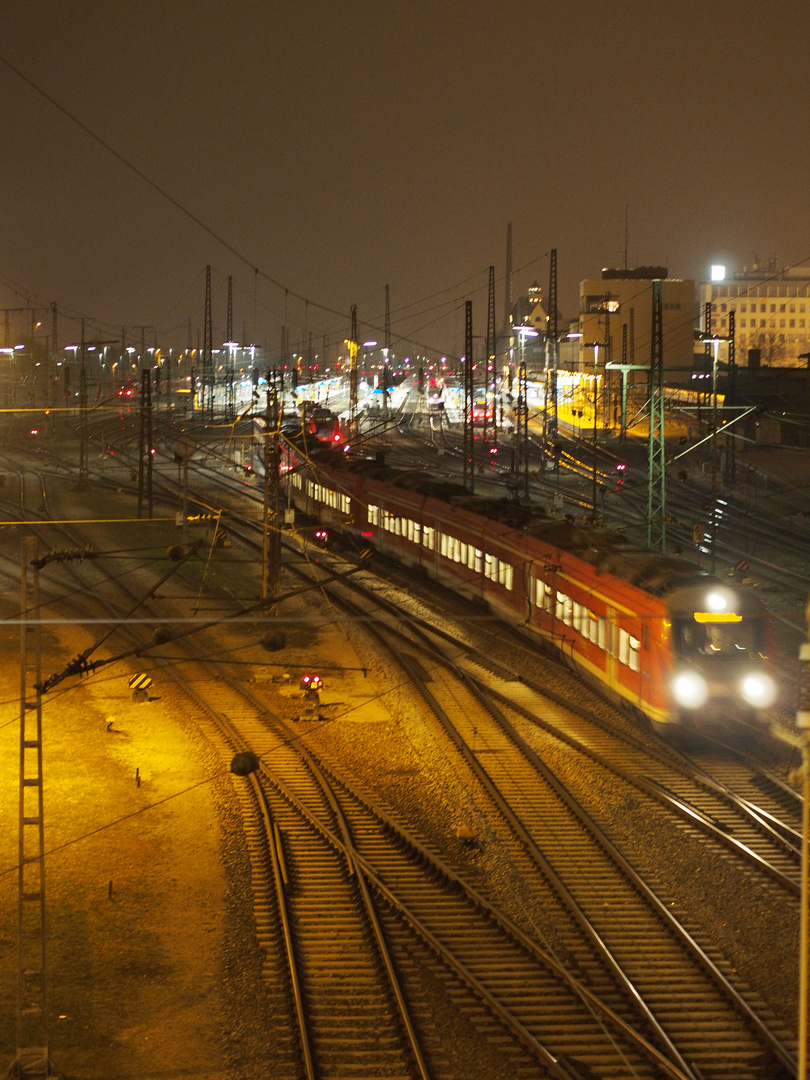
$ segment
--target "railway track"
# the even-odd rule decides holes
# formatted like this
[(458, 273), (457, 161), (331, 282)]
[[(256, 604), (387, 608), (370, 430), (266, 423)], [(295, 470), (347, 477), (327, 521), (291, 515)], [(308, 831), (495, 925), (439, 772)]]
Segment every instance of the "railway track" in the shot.
[[(280, 1075), (322, 1077), (344, 1075), (451, 1076), (424, 983), (425, 958), (447, 983), (449, 997), (485, 1050), (490, 1044), (523, 1075), (577, 1080), (593, 1068), (608, 1076), (628, 1067), (637, 1076), (684, 1076), (590, 990), (582, 985), (405, 828), (334, 774), (329, 779), (293, 733), (222, 664), (211, 665), (207, 653), (223, 643), (197, 646), (199, 670), (185, 688), (233, 748), (249, 747), (263, 759), (257, 807), (248, 825), (256, 885), (257, 935), (266, 948), (265, 974), (275, 996), (276, 1040)], [(147, 623), (171, 625), (174, 615), (138, 606)], [(97, 599), (104, 576), (73, 568)], [(150, 655), (149, 644), (141, 641), (141, 662)], [(280, 967), (272, 957), (285, 955), (288, 961)], [(121, 618), (114, 603), (108, 619)], [(112, 590), (124, 592), (120, 579)], [(185, 623), (185, 611), (174, 612)]]
[[(518, 773), (514, 764), (509, 743), (513, 746), (515, 741), (511, 735), (503, 741), (508, 719), (504, 716), (497, 722), (497, 726), (487, 726), (485, 736), (483, 713), (472, 708), (465, 710), (458, 707), (459, 692), (457, 679), (452, 681), (437, 695), (437, 679), (433, 676), (429, 685), (425, 683), (424, 674), (418, 663), (409, 668), (409, 675), (415, 686), (421, 683), (423, 693), (432, 696), (440, 711), (447, 716), (454, 710), (477, 718), (469, 721), (466, 728), (456, 729), (461, 744), (473, 749), (472, 755), (467, 755), (469, 764), (484, 757), (488, 768), (477, 774), (481, 783), (485, 786), (484, 773), (488, 776), (491, 788), (508, 792), (506, 801), (524, 826), (529, 822), (526, 832), (529, 837), (541, 837), (546, 861), (548, 865), (544, 872), (548, 875), (548, 867), (552, 868), (561, 883), (565, 877), (575, 874), (580, 866), (597, 866), (597, 854), (592, 847), (582, 847), (582, 840), (574, 840), (575, 833), (557, 824), (546, 836), (543, 830), (550, 830), (549, 822), (552, 818), (552, 808), (556, 805), (553, 798), (544, 798), (542, 804), (536, 794), (537, 774), (536, 762), (526, 773)], [(668, 1027), (673, 1034), (668, 1034), (663, 1025), (661, 1029), (667, 1039), (671, 1039), (675, 1052), (671, 1057), (683, 1061), (683, 1075), (699, 1075), (705, 1070), (707, 1075), (744, 1077), (761, 1075), (762, 1062), (770, 1060), (774, 1068), (789, 1071), (792, 1065), (792, 1050), (789, 1037), (772, 1036), (769, 1030), (769, 1020), (761, 1021), (758, 1015), (759, 1008), (752, 1010), (745, 1000), (738, 998), (732, 1008), (747, 1014), (746, 1021), (728, 1027), (728, 1042), (721, 1046), (716, 1031), (711, 1025), (720, 1025), (719, 1013), (714, 1013), (714, 998), (700, 997), (702, 1007), (701, 1014), (706, 1016), (706, 1031), (714, 1030), (714, 1037), (694, 1033), (694, 1019), (689, 1014), (691, 1010), (684, 1002), (697, 1000), (696, 991), (690, 989), (688, 997), (684, 998), (683, 987), (693, 985), (691, 981), (676, 970), (675, 961), (663, 960), (664, 955), (669, 958), (670, 952), (657, 944), (652, 944), (651, 937), (647, 948), (658, 954), (660, 965), (666, 966), (674, 985), (679, 979), (681, 992), (677, 1007), (661, 996), (653, 1008), (649, 1006), (649, 1016), (653, 1017), (663, 1010), (669, 1016)], [(324, 837), (324, 828), (327, 834), (324, 840), (327, 846), (338, 852), (338, 862), (350, 868), (349, 877), (362, 874), (366, 878), (370, 889), (379, 891), (388, 904), (396, 908), (396, 901), (403, 904), (396, 919), (408, 921), (403, 912), (408, 911), (414, 915), (411, 907), (394, 894), (386, 898), (385, 890), (389, 888), (389, 877), (396, 877), (395, 872), (386, 865), (384, 871), (379, 871), (378, 866), (360, 850), (360, 844), (351, 840), (355, 830), (358, 836), (364, 835), (362, 826), (355, 826), (354, 831), (347, 824), (338, 829), (334, 821), (329, 821), (328, 809), (314, 807), (317, 799), (311, 792), (308, 800), (300, 799), (297, 811), (302, 820), (307, 819), (312, 827)], [(612, 937), (619, 942), (619, 946), (632, 961), (633, 943), (637, 947), (641, 914), (634, 912), (627, 916), (626, 925), (636, 929), (628, 931), (616, 930), (616, 916), (623, 903), (618, 899), (619, 891), (615, 884), (605, 885), (606, 875), (605, 870), (593, 871), (593, 882), (586, 882), (581, 888), (594, 890), (592, 899), (579, 903), (579, 907), (585, 916), (585, 920), (595, 928), (597, 937), (608, 940)], [(596, 1037), (583, 1025), (570, 1043), (552, 1049), (553, 1041), (540, 1038), (532, 1029), (518, 1017), (518, 1029), (512, 1033), (515, 1042), (515, 1054), (530, 1053), (527, 1061), (531, 1061), (533, 1055), (536, 1066), (561, 1070), (556, 1075), (577, 1076), (578, 1062), (597, 1070), (597, 1075), (601, 1075), (601, 1070), (613, 1067), (606, 1064), (609, 1058), (603, 1056), (603, 1050), (594, 1051), (591, 1057), (574, 1055), (577, 1061), (568, 1064), (571, 1058), (570, 1047), (583, 1045), (577, 1040), (585, 1038), (585, 1031), (589, 1031), (585, 1043), (591, 1045)], [(493, 994), (483, 983), (478, 987), (472, 977), (475, 973), (471, 971), (472, 964), (457, 956), (454, 962), (445, 959), (445, 964), (449, 970), (454, 971), (460, 985), (475, 1004), (468, 1004), (468, 1015), (474, 1016), (476, 1007), (480, 1009), (482, 999), (487, 1003), (489, 1013), (503, 1023), (518, 1011), (511, 999), (504, 1002), (505, 993), (500, 997), (494, 995), (489, 1001), (481, 988), (486, 989), (486, 993)], [(623, 991), (617, 990), (614, 971), (609, 979), (600, 965), (604, 963), (604, 957), (595, 958), (599, 950), (593, 951), (594, 945), (590, 943), (590, 952), (583, 953), (580, 945), (575, 949), (572, 937), (566, 944), (566, 950), (572, 955), (589, 956), (587, 962), (581, 959), (578, 962), (595, 982), (608, 988), (606, 992), (606, 1001), (600, 999), (597, 1008), (607, 1013), (611, 1012), (611, 995), (616, 1003), (618, 1014), (627, 1008), (627, 1003), (621, 1001), (622, 993), (627, 993), (628, 987), (635, 987), (635, 981), (630, 978)], [(403, 1036), (403, 1031), (407, 1032), (408, 1024), (403, 1020), (401, 1026), (391, 1034), (389, 1041), (393, 1061), (396, 1054), (403, 1069), (413, 1068), (413, 1062), (418, 1060), (420, 1051)], [(467, 675), (468, 681), (477, 679), (478, 693), (488, 693), (491, 697), (503, 690), (502, 686), (493, 684), (499, 681), (492, 676), (491, 665), (483, 665), (478, 657), (464, 661), (468, 667)], [(623, 1035), (630, 1040), (619, 1056), (620, 1061), (627, 1054), (640, 1075), (645, 1075), (644, 1069), (667, 1069), (661, 1062), (645, 1065), (640, 1048), (642, 1044), (634, 1041), (627, 1031)], [(328, 1039), (316, 1033), (312, 1038), (316, 1054), (326, 1061), (332, 1062), (337, 1060), (337, 1052), (330, 1049)], [(535, 698), (528, 704), (512, 696), (511, 700), (501, 702), (505, 709), (510, 709), (515, 713), (536, 713), (540, 712)], [(724, 968), (722, 957), (713, 957), (707, 954), (709, 966), (713, 965), (716, 971), (713, 981), (722, 985), (725, 980), (729, 985), (719, 996), (727, 996), (729, 989), (733, 991)], [(284, 839), (281, 835), (281, 842), (277, 844), (274, 837), (272, 847), (279, 863), (278, 872), (282, 873), (281, 867), (289, 861), (285, 856)], [(610, 933), (603, 928), (600, 933), (598, 917), (600, 903), (603, 908), (608, 904)], [(285, 801), (291, 806), (290, 792), (295, 790), (293, 784), (288, 785), (289, 791), (284, 791), (285, 782), (283, 778), (275, 777), (276, 784), (281, 780), (279, 788)], [(436, 941), (423, 934), (420, 939), (423, 946), (436, 953), (438, 938), (435, 934)], [(644, 1002), (654, 995), (656, 980), (647, 975), (649, 988), (646, 995), (638, 994)], [(592, 731), (586, 736), (580, 731), (576, 739), (582, 744), (593, 741), (595, 736)], [(233, 711), (234, 706), (220, 707), (214, 703), (213, 712), (226, 715)], [(523, 974), (509, 976), (522, 986), (527, 976)], [(379, 622), (379, 613), (372, 614), (369, 608), (365, 617)], [(626, 960), (613, 965), (623, 970), (631, 965)], [(415, 859), (420, 864), (425, 858), (425, 851), (421, 849)], [(382, 827), (378, 822), (370, 832), (375, 837)], [(532, 688), (524, 685), (520, 693), (537, 693)], [(604, 753), (599, 749), (590, 759), (595, 762)], [(397, 994), (390, 988), (383, 994), (389, 999)], [(532, 817), (533, 813), (541, 804), (545, 812)], [(723, 821), (720, 833), (729, 831), (728, 823)], [(628, 777), (636, 766), (631, 763), (626, 769)], [(367, 913), (361, 921), (368, 920), (373, 926), (373, 918)], [(283, 736), (295, 743), (299, 740), (290, 734)], [(604, 853), (605, 845), (601, 840), (596, 846)], [(411, 925), (415, 928), (420, 922), (417, 914)], [(407, 872), (403, 871), (402, 882), (408, 882)], [(397, 844), (401, 846), (403, 833), (401, 829)], [(587, 911), (588, 903), (594, 909), (590, 917)], [(494, 710), (489, 707), (490, 719), (494, 721)], [(429, 1030), (429, 1024), (423, 1020), (422, 1025), (424, 1030)], [(781, 873), (786, 882), (790, 877), (790, 873)], [(764, 1051), (762, 1042), (757, 1040), (759, 1036), (764, 1037), (765, 1047)], [(321, 798), (329, 801), (321, 787)], [(288, 824), (289, 835), (293, 832), (293, 824)], [(515, 682), (510, 678), (500, 680), (505, 683)], [(552, 859), (548, 857), (547, 846), (553, 853)], [(504, 962), (498, 961), (495, 967), (502, 968)], [(559, 848), (552, 846), (561, 837)], [(219, 687), (224, 680), (220, 678), (215, 681)], [(272, 915), (273, 905), (269, 902), (268, 910)], [(407, 948), (402, 948), (401, 955), (407, 955)], [(559, 800), (559, 791), (555, 790), (553, 795)], [(781, 845), (787, 852), (790, 843)], [(566, 745), (571, 749), (574, 745), (570, 740)], [(509, 766), (503, 766), (509, 754)], [(243, 740), (244, 745), (251, 745), (250, 740)], [(273, 887), (278, 900), (278, 886)], [(419, 902), (412, 906), (419, 912)], [(555, 867), (563, 868), (565, 873), (560, 873)], [(381, 860), (382, 856), (378, 852), (375, 859)], [(481, 746), (476, 746), (477, 739), (481, 739)], [(680, 802), (687, 801), (681, 793)], [(751, 1038), (752, 1029), (758, 1037)], [(443, 695), (445, 700), (443, 705), (439, 697)], [(267, 716), (262, 721), (266, 729)], [(391, 828), (391, 824), (383, 826), (386, 830)], [(658, 788), (665, 786), (658, 780)], [(538, 872), (536, 868), (531, 872), (536, 876)], [(352, 798), (359, 797), (356, 793), (352, 793)], [(412, 1075), (404, 1070), (402, 1075)], [(272, 813), (273, 804), (268, 800)], [(452, 887), (459, 887), (456, 880)], [(691, 1073), (692, 1068), (697, 1070), (696, 1074)], [(499, 728), (502, 736), (496, 735)], [(279, 834), (284, 833), (284, 829), (279, 829)], [(531, 792), (531, 796), (526, 795), (527, 790)], [(679, 949), (675, 949), (674, 953), (679, 954)], [(556, 788), (552, 782), (550, 789)], [(275, 807), (275, 813), (281, 812)], [(369, 1028), (375, 1028), (372, 1022)], [(303, 1045), (304, 1037), (300, 1036)], [(358, 1066), (355, 1060), (353, 1067)], [(430, 906), (426, 900), (428, 911)], [(504, 1011), (500, 1015), (499, 1008)], [(525, 846), (525, 840), (520, 842)], [(604, 909), (601, 914), (604, 919)], [(458, 973), (464, 971), (464, 976)], [(390, 1075), (400, 1075), (395, 1072)], [(645, 977), (642, 971), (641, 978)]]
[[(385, 638), (454, 743), (535, 864), (534, 875), (549, 879), (592, 945), (597, 941), (601, 956), (627, 990), (644, 1003), (649, 1022), (658, 1027), (658, 1036), (669, 1040), (681, 1062), (689, 1062), (706, 1075), (746, 1075), (745, 1068), (760, 1061), (764, 1043), (785, 1069), (791, 1069), (793, 1051), (787, 1034), (772, 1034), (773, 1018), (760, 1019), (761, 1003), (752, 1009), (732, 984), (729, 968), (708, 945), (701, 946), (672, 915), (670, 899), (657, 896), (559, 780), (541, 761), (540, 756), (492, 701), (491, 686), (467, 674), (459, 681), (458, 662), (436, 657), (425, 671), (428, 649), (414, 650), (413, 625), (403, 632), (401, 610), (388, 611), (394, 623), (382, 629), (373, 605), (352, 599), (353, 616)], [(701, 998), (702, 1007), (697, 1016), (684, 1007), (684, 985)], [(768, 869), (789, 889), (794, 882), (769, 864)], [(753, 1040), (738, 1019), (742, 1012), (757, 1033)], [(721, 837), (727, 834), (706, 818), (700, 824)], [(536, 701), (519, 703), (528, 717), (539, 707)], [(568, 941), (565, 947), (580, 956), (583, 948)], [(592, 768), (588, 779), (597, 787), (601, 782)], [(561, 768), (566, 774), (581, 771), (569, 764)], [(527, 887), (533, 890), (548, 886), (538, 881)], [(756, 863), (763, 862), (755, 853), (745, 852)], [(611, 776), (624, 775), (611, 765)], [(531, 871), (523, 871), (524, 880), (531, 880)], [(667, 1023), (658, 1025), (659, 1016), (667, 1016)], [(422, 660), (408, 655), (415, 650)]]

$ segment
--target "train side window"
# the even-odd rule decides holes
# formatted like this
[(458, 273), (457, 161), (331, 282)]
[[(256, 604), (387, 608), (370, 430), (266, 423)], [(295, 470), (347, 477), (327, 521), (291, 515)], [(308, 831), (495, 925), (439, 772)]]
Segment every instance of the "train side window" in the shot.
[(558, 620), (563, 621), (564, 607), (566, 598), (564, 593), (557, 591), (556, 596), (556, 601), (555, 616)]
[(448, 538), (446, 534), (442, 533), (440, 535), (440, 553), (443, 557), (447, 557), (448, 553)]
[(413, 522), (413, 536), (412, 538), (414, 543), (420, 544), (421, 538), (421, 526), (419, 522)]
[(512, 591), (513, 587), (514, 570), (511, 564), (505, 564), (505, 571), (503, 575), (502, 582), (507, 591)]
[(543, 610), (547, 610), (547, 602), (548, 590), (545, 582), (537, 579), (535, 581), (535, 603), (537, 607)]
[(620, 628), (618, 636), (619, 637), (618, 658), (621, 664), (629, 665), (629, 656), (630, 648), (629, 644), (630, 636), (626, 630)]
[(597, 616), (598, 638), (597, 640), (598, 646), (601, 650), (605, 649), (606, 630), (604, 617)]
[(640, 670), (640, 661), (639, 652), (641, 643), (638, 639), (629, 634), (629, 656), (628, 661), (630, 669), (636, 672)]
[(368, 505), (368, 521), (370, 525), (379, 526), (380, 510), (379, 506), (371, 504)]
[(476, 567), (476, 549), (471, 545), (468, 546), (467, 564), (468, 568), (474, 570)]
[(435, 550), (435, 529), (430, 526), (423, 526), (423, 544), (430, 550)]
[(462, 541), (459, 545), (459, 560), (462, 564), (466, 564), (467, 560), (467, 555), (468, 545)]

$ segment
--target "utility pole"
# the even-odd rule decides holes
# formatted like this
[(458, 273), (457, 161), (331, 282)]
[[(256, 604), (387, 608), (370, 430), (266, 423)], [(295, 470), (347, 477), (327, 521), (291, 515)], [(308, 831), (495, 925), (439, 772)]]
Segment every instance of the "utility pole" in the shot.
[(202, 415), (205, 420), (206, 414), (213, 420), (214, 410), (214, 382), (212, 313), (211, 294), (211, 266), (206, 265), (204, 325), (202, 366)]
[[(736, 357), (736, 341), (735, 312), (733, 308), (729, 313), (727, 349), (728, 367), (727, 386), (725, 404), (732, 406), (736, 405), (736, 376), (737, 372)], [(726, 461), (725, 480), (731, 487), (734, 483), (736, 478), (736, 436), (731, 436), (728, 440)]]
[(153, 509), (152, 462), (151, 373), (150, 369), (146, 368), (141, 371), (141, 401), (139, 435), (138, 503), (137, 516), (141, 518), (145, 495), (147, 505), (148, 519), (152, 518)]
[(385, 308), (384, 341), (383, 354), (384, 358), (383, 373), (383, 422), (387, 424), (388, 418), (388, 401), (389, 369), (388, 362), (390, 354), (391, 344), (390, 309), (390, 292), (389, 285), (385, 284)]
[(470, 493), (474, 493), (474, 439), (473, 414), (474, 394), (472, 301), (465, 301), (465, 308), (464, 407), (463, 448), (463, 485)]
[(88, 478), (88, 446), (87, 389), (85, 347), (85, 323), (83, 318), (81, 324), (80, 367), (79, 405), (80, 412), (79, 421), (79, 478), (81, 482)]
[(548, 316), (546, 340), (546, 366), (543, 445), (544, 443), (544, 456), (551, 453), (557, 479), (559, 481), (559, 455), (557, 451), (558, 425), (558, 397), (557, 393), (558, 371), (558, 328), (557, 305), (557, 249), (552, 249), (550, 255), (550, 277), (548, 303)]
[(16, 1059), (8, 1075), (19, 1077), (47, 1077), (55, 1075), (50, 1060), (49, 1049), (46, 943), (45, 872), (41, 675), (41, 641), (36, 537), (27, 537), (22, 540), (20, 585), (21, 663), (19, 769), (18, 928), (18, 954), (16, 1032)]
[(510, 221), (507, 225), (506, 254), (505, 288), (504, 305), (504, 332), (507, 338), (509, 337), (510, 319), (512, 311), (512, 275), (513, 271), (512, 260), (512, 225)]
[(483, 439), (485, 451), (487, 450), (490, 394), (492, 403), (492, 418), (493, 442), (497, 445), (497, 414), (495, 356), (496, 352), (495, 278), (495, 267), (490, 265), (488, 284), (488, 304), (486, 346), (484, 387), (484, 416)]
[[(50, 382), (56, 383), (58, 369), (55, 366), (58, 355), (58, 313), (57, 302), (53, 301), (51, 305), (52, 321), (52, 330), (51, 339), (53, 368), (49, 360), (48, 367), (48, 371), (49, 389), (46, 403), (58, 405), (58, 388), (55, 384), (53, 387), (54, 392), (52, 396)], [(53, 438), (54, 431), (52, 427), (51, 432)]]
[(279, 360), (278, 371), (280, 378), (280, 388), (283, 393), (284, 387), (284, 373), (287, 363), (287, 333), (286, 326), (282, 324), (280, 332), (280, 356)]
[(357, 436), (359, 423), (358, 414), (358, 380), (357, 361), (358, 347), (357, 324), (357, 305), (351, 305), (351, 338), (347, 343), (349, 351), (350, 367), (349, 379), (350, 391), (349, 418), (349, 441), (353, 441)]
[(280, 530), (280, 453), (279, 434), (281, 417), (278, 395), (268, 387), (266, 401), (264, 459), (264, 502), (262, 558), (262, 600), (272, 599), (277, 595), (281, 553)]
[(228, 350), (227, 377), (227, 419), (233, 419), (235, 412), (234, 365), (233, 310), (233, 279), (230, 275), (228, 279), (227, 302), (226, 337), (226, 346)]
[(521, 334), (521, 352), (518, 373), (518, 440), (517, 471), (524, 499), (528, 500), (529, 494), (529, 458), (528, 425), (527, 366), (525, 356), (525, 337)]
[(663, 374), (662, 289), (661, 279), (652, 281), (652, 318), (651, 355), (649, 373), (649, 401), (648, 480), (647, 515), (647, 548), (662, 554), (666, 553), (666, 476)]

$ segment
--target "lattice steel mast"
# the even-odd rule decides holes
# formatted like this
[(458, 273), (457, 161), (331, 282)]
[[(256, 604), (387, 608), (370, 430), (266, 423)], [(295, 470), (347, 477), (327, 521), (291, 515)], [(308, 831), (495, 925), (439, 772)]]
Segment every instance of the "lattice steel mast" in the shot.
[(85, 322), (82, 318), (81, 326), (80, 362), (79, 383), (79, 433), (80, 437), (79, 472), (80, 481), (86, 480), (89, 474), (88, 459), (88, 406), (86, 360)]
[(391, 345), (390, 302), (390, 292), (389, 285), (385, 284), (385, 308), (384, 341), (383, 354), (384, 358), (383, 375), (383, 420), (385, 423), (388, 419), (388, 391), (390, 375), (389, 372), (389, 360)]
[(548, 302), (548, 317), (546, 337), (546, 360), (545, 401), (543, 421), (544, 429), (543, 437), (544, 455), (550, 455), (554, 462), (555, 472), (559, 477), (559, 455), (556, 449), (558, 430), (558, 399), (557, 395), (558, 341), (557, 280), (557, 249), (552, 249), (550, 255), (550, 276)]
[(349, 376), (350, 395), (349, 416), (349, 437), (350, 441), (354, 440), (358, 431), (358, 378), (357, 363), (358, 345), (357, 322), (357, 305), (351, 305), (351, 337), (347, 343), (349, 351), (350, 369)]
[(27, 537), (22, 540), (20, 590), (21, 657), (20, 682), (18, 909), (18, 974), (17, 978), (16, 1059), (8, 1073), (13, 1077), (46, 1077), (54, 1075), (49, 1056), (46, 936), (41, 670), (41, 641), (36, 537)]
[(212, 311), (211, 302), (211, 268), (209, 264), (206, 268), (205, 297), (204, 325), (202, 368), (202, 413), (204, 418), (208, 414), (209, 418), (213, 419), (214, 407), (214, 389)]
[(474, 388), (473, 363), (472, 301), (465, 301), (465, 322), (464, 389), (463, 463), (463, 486), (472, 493), (474, 492), (474, 465), (473, 454), (474, 440), (473, 417)]
[[(736, 341), (735, 312), (732, 308), (728, 316), (728, 329), (727, 352), (728, 374), (725, 404), (731, 406), (736, 405)], [(724, 480), (730, 485), (734, 484), (736, 477), (736, 436), (732, 435), (728, 441), (725, 473)]]
[(651, 550), (666, 553), (666, 478), (663, 375), (662, 287), (660, 279), (652, 282), (652, 325), (649, 387), (650, 397), (648, 455), (647, 542), (647, 547)]
[[(488, 295), (488, 305), (484, 391), (485, 404), (484, 413), (483, 442), (486, 451), (488, 436), (488, 426), (491, 418), (493, 443), (497, 444), (497, 407), (496, 384), (496, 322), (495, 299), (495, 266), (489, 266)], [(490, 401), (492, 413), (490, 418)]]
[(226, 346), (228, 350), (227, 375), (227, 419), (233, 419), (235, 412), (234, 348), (233, 325), (233, 276), (228, 276), (226, 335)]

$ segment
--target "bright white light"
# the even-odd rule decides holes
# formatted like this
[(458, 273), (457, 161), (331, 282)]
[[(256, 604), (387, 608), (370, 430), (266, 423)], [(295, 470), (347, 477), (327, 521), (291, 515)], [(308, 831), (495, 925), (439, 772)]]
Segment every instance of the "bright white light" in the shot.
[(725, 610), (727, 605), (726, 600), (720, 593), (714, 592), (707, 595), (707, 606), (709, 610), (719, 613)]
[(711, 266), (710, 274), (712, 282), (721, 282), (725, 280), (725, 273), (726, 269), (724, 265), (716, 264)]
[(374, 340), (370, 340), (363, 343), (363, 347), (366, 348), (371, 348), (376, 346), (377, 342)]
[(703, 677), (696, 672), (686, 671), (676, 676), (672, 684), (672, 692), (677, 703), (686, 708), (693, 709), (700, 707), (706, 700), (708, 693), (708, 687)]
[(744, 698), (749, 704), (756, 708), (768, 708), (776, 699), (776, 685), (769, 675), (759, 672), (747, 675), (743, 680), (741, 686), (741, 691)]

